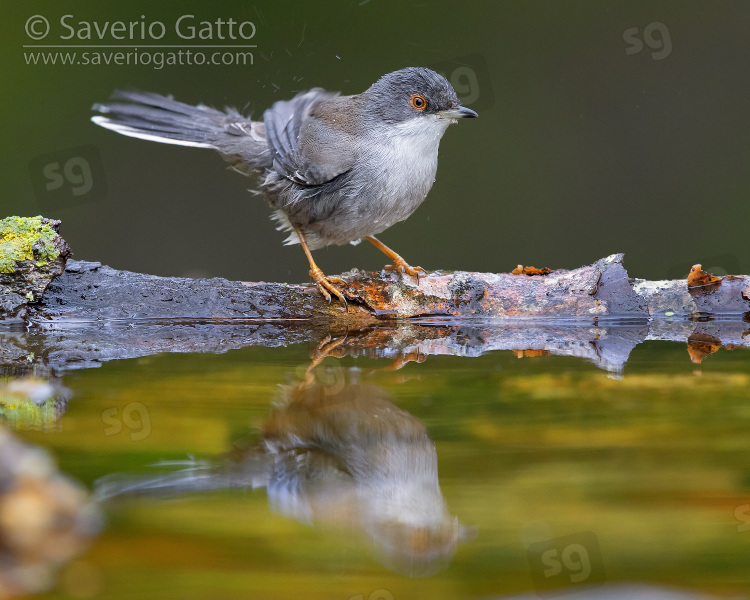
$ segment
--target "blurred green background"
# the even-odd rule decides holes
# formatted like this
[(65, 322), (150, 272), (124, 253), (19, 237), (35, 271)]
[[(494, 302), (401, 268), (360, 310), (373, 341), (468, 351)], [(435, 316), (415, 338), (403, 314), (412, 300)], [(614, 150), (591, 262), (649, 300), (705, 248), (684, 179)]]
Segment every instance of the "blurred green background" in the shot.
[[(437, 181), (425, 204), (409, 219), (381, 236), (411, 262), (428, 268), (505, 271), (519, 263), (571, 268), (615, 252), (625, 252), (630, 275), (649, 278), (682, 277), (694, 262), (732, 272), (750, 272), (745, 230), (750, 221), (748, 151), (750, 80), (747, 76), (749, 2), (472, 2), (438, 1), (409, 3), (379, 0), (346, 2), (171, 2), (137, 0), (126, 3), (54, 2), (0, 3), (3, 136), (0, 148), (4, 174), (0, 216), (40, 214), (64, 220), (62, 232), (79, 259), (97, 260), (117, 268), (167, 275), (219, 276), (247, 280), (306, 281), (308, 265), (299, 248), (282, 246), (282, 235), (274, 231), (265, 202), (247, 192), (253, 182), (227, 170), (224, 162), (210, 151), (156, 144), (115, 135), (90, 123), (91, 104), (107, 99), (115, 88), (132, 87), (173, 95), (184, 102), (235, 106), (257, 117), (273, 102), (313, 86), (357, 94), (386, 72), (415, 64), (443, 69), (481, 117), (452, 127), (442, 141)], [(174, 33), (174, 22), (183, 14), (195, 14), (194, 22), (231, 18), (255, 23), (253, 64), (220, 66), (34, 65), (25, 26), (32, 15), (45, 16), (51, 31), (41, 43), (65, 43), (59, 17), (69, 14), (69, 22), (159, 21), (167, 25), (162, 44), (229, 44), (232, 40), (180, 40)], [(77, 198), (44, 195), (44, 166), (56, 160), (62, 165), (88, 144), (84, 154), (93, 165), (94, 190)], [(345, 246), (319, 250), (315, 258), (328, 274), (352, 268), (379, 269), (385, 261), (373, 248)], [(60, 192), (68, 192), (78, 172), (72, 170)], [(109, 36), (77, 43), (118, 43)]]

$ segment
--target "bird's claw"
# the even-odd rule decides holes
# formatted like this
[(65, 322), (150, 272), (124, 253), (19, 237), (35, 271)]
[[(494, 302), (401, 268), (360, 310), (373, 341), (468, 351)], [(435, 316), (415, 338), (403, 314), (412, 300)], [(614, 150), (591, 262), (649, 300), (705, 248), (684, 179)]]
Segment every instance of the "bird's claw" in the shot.
[(335, 295), (343, 303), (345, 311), (349, 309), (344, 294), (333, 284), (346, 285), (346, 283), (343, 279), (336, 277), (326, 277), (320, 269), (314, 269), (310, 271), (310, 277), (317, 286), (321, 293), (328, 302), (330, 304), (332, 300), (331, 295)]
[(313, 385), (315, 379), (314, 370), (323, 360), (329, 356), (337, 356), (334, 353), (335, 349), (347, 340), (347, 335), (337, 339), (333, 339), (330, 332), (311, 353), (311, 364), (306, 368), (304, 381), (301, 387)]
[(393, 260), (393, 263), (384, 267), (386, 271), (397, 272), (397, 273), (406, 274), (416, 278), (417, 282), (419, 286), (419, 273), (426, 273), (425, 269), (417, 266), (415, 267), (410, 266), (404, 259), (399, 257)]
[(422, 363), (426, 361), (426, 357), (419, 349), (415, 352), (411, 352), (399, 355), (392, 361), (391, 365), (382, 369), (384, 371), (394, 371), (402, 369), (407, 364), (410, 362)]

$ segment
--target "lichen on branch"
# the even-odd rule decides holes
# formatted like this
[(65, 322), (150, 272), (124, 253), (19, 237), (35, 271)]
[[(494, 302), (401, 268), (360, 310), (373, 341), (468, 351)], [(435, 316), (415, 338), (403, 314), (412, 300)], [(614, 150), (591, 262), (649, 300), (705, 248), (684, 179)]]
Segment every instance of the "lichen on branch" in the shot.
[(55, 242), (59, 237), (58, 233), (52, 228), (49, 221), (40, 216), (32, 217), (11, 216), (0, 220), (0, 273), (12, 274), (16, 272), (18, 262), (25, 261), (35, 261), (36, 267), (41, 267), (57, 259), (60, 254), (60, 250)]

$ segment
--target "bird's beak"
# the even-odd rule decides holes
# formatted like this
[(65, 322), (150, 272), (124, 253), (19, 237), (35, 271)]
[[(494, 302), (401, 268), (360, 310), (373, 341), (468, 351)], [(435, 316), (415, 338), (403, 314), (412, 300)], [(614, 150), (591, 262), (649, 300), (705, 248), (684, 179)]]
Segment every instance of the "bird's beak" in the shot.
[(438, 112), (438, 117), (456, 119), (461, 118), (475, 118), (479, 115), (474, 111), (468, 108), (459, 105), (455, 108)]

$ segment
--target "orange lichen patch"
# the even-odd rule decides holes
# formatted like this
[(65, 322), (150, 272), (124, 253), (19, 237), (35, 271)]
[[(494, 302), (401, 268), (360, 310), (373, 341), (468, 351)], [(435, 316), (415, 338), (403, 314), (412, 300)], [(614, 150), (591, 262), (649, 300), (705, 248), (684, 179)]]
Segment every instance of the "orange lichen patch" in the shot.
[(718, 351), (722, 346), (721, 340), (712, 336), (705, 334), (696, 334), (690, 336), (687, 341), (687, 349), (692, 362), (699, 365), (705, 357)]
[(530, 358), (550, 356), (551, 354), (550, 350), (540, 349), (511, 349), (517, 358)]
[(519, 264), (516, 268), (510, 272), (515, 275), (519, 275), (523, 274), (531, 276), (538, 275), (545, 275), (550, 273), (552, 270), (546, 267), (538, 268), (531, 266), (524, 267), (524, 266)]
[(702, 270), (701, 264), (697, 264), (692, 267), (687, 279), (688, 288), (689, 287), (705, 286), (715, 284), (719, 284), (723, 278), (714, 276)]

